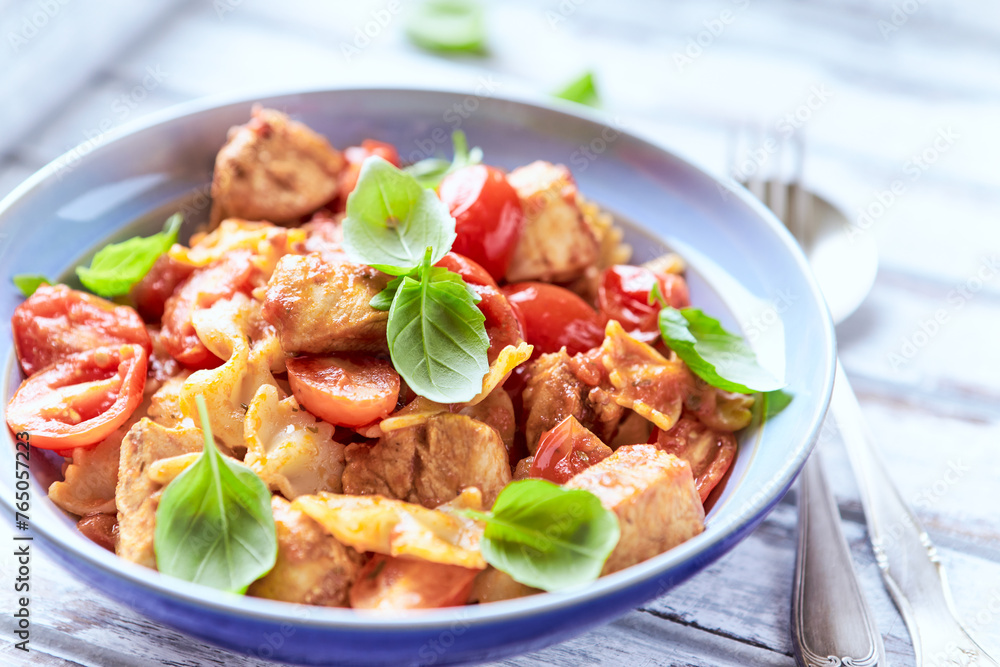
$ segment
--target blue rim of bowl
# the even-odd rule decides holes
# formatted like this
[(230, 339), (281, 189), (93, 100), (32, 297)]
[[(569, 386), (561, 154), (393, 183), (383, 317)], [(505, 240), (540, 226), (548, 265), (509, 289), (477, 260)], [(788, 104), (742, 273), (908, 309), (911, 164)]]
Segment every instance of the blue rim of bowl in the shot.
[[(97, 569), (122, 578), (151, 593), (262, 622), (277, 623), (292, 621), (312, 627), (347, 629), (357, 632), (409, 631), (451, 627), (456, 623), (477, 625), (544, 614), (588, 602), (649, 582), (681, 563), (698, 557), (774, 506), (778, 494), (789, 486), (810, 454), (828, 408), (833, 386), (836, 355), (834, 327), (819, 287), (797, 242), (770, 210), (743, 187), (730, 180), (725, 182), (667, 149), (634, 133), (622, 131), (622, 135), (644, 148), (666, 154), (728, 192), (753, 211), (780, 240), (804, 276), (812, 298), (822, 307), (822, 347), (826, 352), (823, 376), (817, 386), (819, 399), (808, 418), (812, 425), (797, 451), (765, 485), (768, 491), (754, 495), (755, 501), (746, 503), (739, 513), (720, 524), (719, 516), (707, 531), (651, 559), (603, 577), (581, 589), (557, 593), (543, 593), (519, 599), (435, 610), (387, 613), (295, 604), (225, 593), (171, 577), (121, 559), (79, 535), (79, 543), (67, 545), (67, 550)], [(204, 97), (169, 107), (110, 131), (97, 150), (162, 123), (227, 105), (252, 103), (280, 97), (335, 92), (462, 95), (471, 91), (463, 89), (411, 87), (354, 86), (276, 89)], [(609, 120), (591, 108), (533, 95), (515, 94), (490, 99), (602, 125)], [(0, 216), (59, 170), (63, 160), (81, 149), (82, 144), (49, 162), (0, 201)], [(32, 529), (50, 541), (58, 542), (58, 536), (44, 523), (32, 522)], [(0, 498), (0, 505), (13, 512), (6, 496)]]

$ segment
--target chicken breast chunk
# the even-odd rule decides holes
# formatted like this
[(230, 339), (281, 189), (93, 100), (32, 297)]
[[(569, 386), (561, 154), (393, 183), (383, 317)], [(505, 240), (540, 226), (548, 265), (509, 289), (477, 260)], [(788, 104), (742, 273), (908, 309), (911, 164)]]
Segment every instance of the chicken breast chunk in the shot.
[(590, 491), (598, 497), (605, 508), (615, 512), (620, 523), (621, 535), (619, 542), (605, 564), (602, 574), (618, 571), (659, 554), (704, 531), (704, 511), (689, 465), (675, 456), (659, 451), (654, 445), (630, 445), (621, 447), (609, 457), (573, 477), (564, 486)]
[(567, 282), (579, 277), (598, 260), (599, 246), (597, 239), (582, 215), (576, 200), (577, 188), (567, 167), (540, 161), (513, 170), (508, 176), (508, 180), (518, 193), (525, 215), (525, 226), (505, 276), (509, 282), (532, 280)]
[(430, 418), (420, 424), (387, 432), (376, 444), (355, 443), (345, 449), (346, 463), (343, 479), (344, 493), (354, 495), (381, 495), (433, 508), (457, 497), (463, 488), (475, 486), (481, 490), (485, 508), (491, 507), (497, 495), (511, 479), (506, 449), (496, 430), (484, 423), (463, 415), (444, 413)]
[(275, 327), (282, 349), (286, 352), (322, 354), (350, 351), (387, 352), (386, 329), (388, 313), (374, 309), (369, 305), (372, 298), (382, 290), (390, 277), (364, 265), (326, 260), (319, 252), (306, 255), (287, 255), (282, 257), (268, 283), (262, 310), (263, 317)]
[(252, 584), (246, 593), (251, 596), (296, 603), (327, 606), (348, 606), (348, 593), (364, 563), (364, 556), (352, 548), (342, 544), (305, 513), (291, 507), (290, 503), (280, 496), (273, 496), (272, 507), (278, 537), (278, 554), (275, 566), (267, 575)]
[(121, 446), (118, 481), (115, 496), (118, 512), (118, 537), (115, 552), (124, 559), (155, 569), (156, 563), (153, 542), (157, 509), (162, 485), (151, 478), (147, 473), (148, 468), (156, 461), (192, 452), (200, 452), (203, 447), (203, 435), (199, 428), (167, 428), (144, 417), (132, 427), (123, 439)]
[(614, 402), (606, 390), (598, 385), (603, 379), (603, 368), (588, 369), (587, 365), (597, 365), (598, 361), (579, 354), (571, 358), (563, 348), (560, 352), (542, 355), (532, 364), (523, 397), (526, 442), (530, 453), (534, 453), (541, 435), (569, 416), (574, 416), (579, 422), (605, 442), (610, 441), (624, 412), (624, 408)]
[(245, 125), (232, 128), (226, 143), (217, 155), (212, 186), (213, 203), (211, 217), (212, 227), (229, 217), (293, 224), (335, 198), (339, 185), (339, 175), (345, 163), (341, 154), (330, 145), (326, 139), (306, 126), (277, 111), (259, 108), (254, 108), (252, 119)]

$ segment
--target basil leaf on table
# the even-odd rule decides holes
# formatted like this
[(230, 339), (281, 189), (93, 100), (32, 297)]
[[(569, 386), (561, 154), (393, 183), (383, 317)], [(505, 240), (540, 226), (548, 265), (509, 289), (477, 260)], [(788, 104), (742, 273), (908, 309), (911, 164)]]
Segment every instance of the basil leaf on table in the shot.
[(164, 489), (156, 514), (154, 545), (158, 570), (165, 574), (225, 591), (243, 594), (250, 584), (270, 571), (276, 562), (278, 548), (275, 524), (271, 508), (271, 494), (261, 479), (247, 466), (223, 456), (215, 445), (203, 396), (195, 397), (206, 442), (202, 455)]
[(38, 274), (19, 274), (12, 277), (12, 282), (22, 293), (26, 298), (32, 296), (39, 286), (52, 284), (45, 276)]
[(353, 261), (366, 264), (391, 275), (405, 275), (421, 264), (426, 248), (433, 247), (432, 264), (437, 263), (450, 249), (456, 237), (454, 218), (450, 215), (447, 207), (432, 190), (425, 189), (412, 175), (405, 173), (380, 157), (372, 155), (363, 162), (356, 188), (348, 198), (343, 226), (343, 247)]
[(585, 105), (592, 106), (597, 106), (599, 99), (597, 91), (594, 82), (592, 71), (587, 71), (575, 79), (553, 94), (555, 97)]
[(162, 231), (149, 237), (134, 237), (123, 242), (110, 244), (101, 249), (93, 258), (89, 267), (77, 267), (76, 272), (83, 285), (92, 292), (103, 297), (113, 297), (127, 294), (135, 283), (142, 279), (161, 255), (168, 251), (175, 241), (184, 217), (180, 214), (174, 214), (166, 221)]
[(482, 6), (473, 0), (426, 0), (417, 5), (410, 16), (406, 28), (407, 35), (417, 46), (434, 51), (457, 52), (483, 52), (485, 48), (485, 31)]
[(687, 365), (692, 371), (710, 385), (727, 391), (743, 393), (768, 392), (783, 388), (786, 383), (777, 379), (759, 365), (755, 354), (742, 338), (725, 330), (717, 320), (694, 308), (676, 309), (665, 305), (659, 313), (659, 327), (663, 340)]
[(403, 277), (392, 298), (387, 327), (387, 337), (393, 366), (411, 389), (420, 395), (439, 403), (456, 403), (470, 400), (482, 390), (482, 380), (489, 368), (486, 352), (490, 346), (484, 325), (485, 317), (475, 304), (479, 299), (459, 275), (440, 267), (431, 267), (429, 247), (428, 259), (418, 274)]
[(602, 506), (600, 500), (588, 490), (568, 489), (544, 480), (527, 479), (510, 483), (501, 491), (490, 513), (483, 513), (465, 510), (463, 514), (486, 522), (486, 528), (479, 547), (487, 562), (523, 584), (549, 591), (556, 591), (591, 582), (599, 577), (605, 562), (620, 539), (620, 526), (616, 515)]
[(478, 147), (469, 150), (464, 132), (456, 129), (451, 136), (454, 149), (454, 158), (450, 161), (440, 158), (427, 158), (403, 168), (404, 172), (410, 174), (425, 188), (435, 189), (447, 175), (464, 167), (482, 163), (482, 150)]

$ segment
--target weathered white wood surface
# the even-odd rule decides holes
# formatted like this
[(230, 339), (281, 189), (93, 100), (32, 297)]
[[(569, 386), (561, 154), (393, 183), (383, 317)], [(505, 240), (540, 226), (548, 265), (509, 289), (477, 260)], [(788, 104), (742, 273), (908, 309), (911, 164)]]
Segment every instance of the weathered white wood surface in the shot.
[[(634, 0), (519, 0), (489, 5), (490, 57), (441, 59), (408, 47), (396, 17), (351, 61), (340, 50), (385, 2), (331, 3), (320, 0), (180, 2), (170, 19), (136, 40), (91, 81), (52, 81), (77, 93), (0, 159), (0, 192), (4, 194), (40, 165), (100, 131), (186, 99), (214, 93), (300, 85), (400, 83), (474, 87), (486, 76), (500, 93), (549, 90), (587, 67), (595, 70), (608, 114), (718, 172), (725, 170), (733, 128), (748, 121), (773, 130), (788, 114), (808, 144), (807, 181), (858, 220), (879, 243), (881, 272), (868, 302), (838, 329), (842, 355), (896, 481), (941, 548), (960, 612), (987, 650), (1000, 655), (1000, 524), (997, 509), (1000, 462), (1000, 355), (996, 354), (1000, 301), (1000, 174), (996, 159), (1000, 137), (1000, 5), (982, 0), (964, 3), (756, 0), (663, 3)], [(674, 666), (792, 665), (789, 616), (796, 515), (793, 491), (753, 535), (710, 569), (639, 611), (576, 639), (502, 664)], [(31, 665), (265, 665), (195, 642), (87, 589), (43, 556), (35, 556)], [(820, 448), (838, 499), (855, 564), (883, 635), (892, 665), (914, 664), (907, 632), (882, 587), (868, 546), (855, 483), (836, 434), (825, 430)], [(30, 664), (10, 644), (9, 616), (0, 627), (0, 664)], [(21, 91), (4, 91), (5, 104), (30, 104)], [(945, 322), (928, 335), (926, 322), (943, 310)], [(0, 580), (7, 581), (13, 560), (0, 556)], [(0, 3), (6, 12), (31, 11), (32, 4)], [(7, 520), (0, 522), (0, 543), (10, 544)], [(12, 607), (13, 592), (0, 594), (0, 609)], [(903, 193), (885, 199), (894, 181), (901, 181)]]

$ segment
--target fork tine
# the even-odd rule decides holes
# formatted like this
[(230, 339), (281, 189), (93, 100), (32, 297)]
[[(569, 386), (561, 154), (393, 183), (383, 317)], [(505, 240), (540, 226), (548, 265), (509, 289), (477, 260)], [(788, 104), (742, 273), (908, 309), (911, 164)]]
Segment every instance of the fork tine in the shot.
[(779, 141), (777, 150), (774, 155), (768, 157), (768, 162), (773, 161), (771, 168), (771, 176), (767, 182), (767, 198), (764, 202), (785, 225), (789, 227), (789, 206), (790, 194), (787, 181), (784, 176), (785, 141)]
[(753, 195), (762, 201), (766, 199), (766, 190), (763, 172), (764, 161), (758, 161), (754, 153), (754, 149), (762, 145), (760, 139), (763, 133), (759, 126), (754, 125), (743, 133), (747, 141), (746, 146), (741, 146), (741, 158), (737, 164), (740, 169), (745, 165), (749, 166), (749, 170), (744, 170), (744, 175), (746, 179), (746, 187)]
[(789, 229), (804, 248), (811, 241), (809, 237), (811, 230), (808, 223), (812, 218), (813, 197), (804, 186), (805, 141), (801, 135), (796, 134), (792, 136), (793, 158), (793, 175), (789, 189), (790, 206), (791, 210)]

